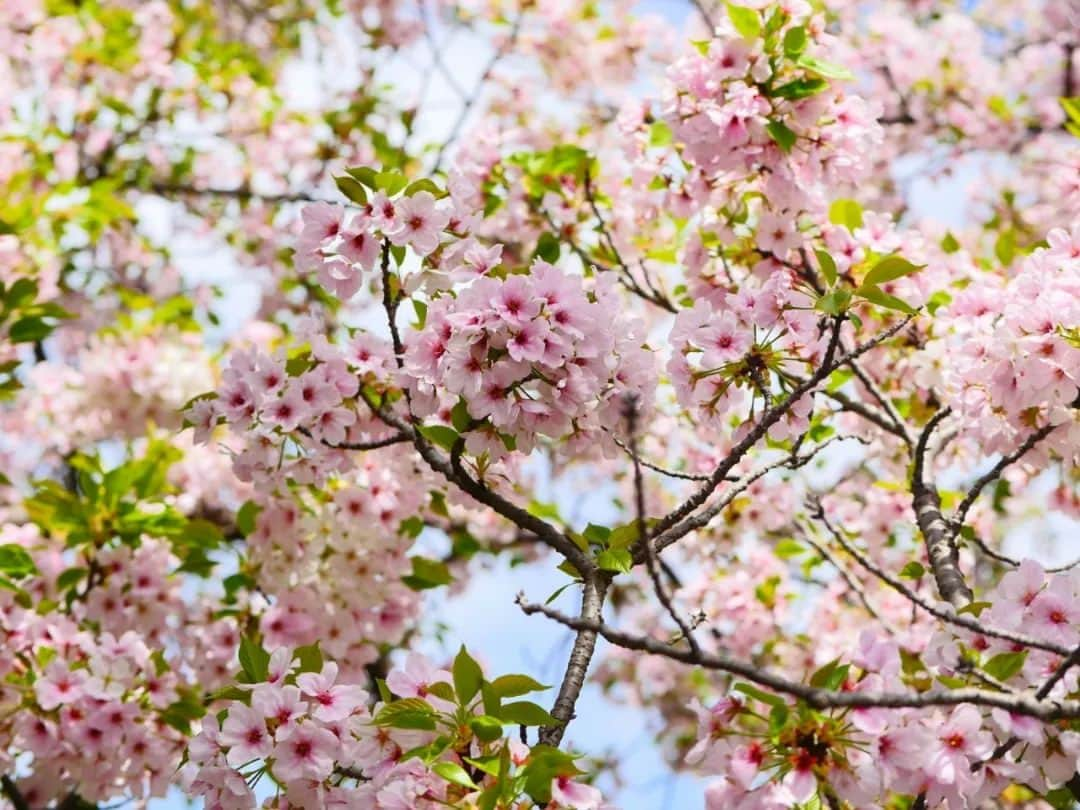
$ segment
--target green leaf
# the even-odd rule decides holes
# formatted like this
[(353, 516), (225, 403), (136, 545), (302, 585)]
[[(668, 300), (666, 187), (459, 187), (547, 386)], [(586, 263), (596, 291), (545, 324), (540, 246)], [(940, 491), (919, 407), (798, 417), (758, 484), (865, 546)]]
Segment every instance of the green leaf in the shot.
[(235, 594), (242, 589), (254, 590), (255, 584), (251, 577), (244, 573), (236, 573), (226, 577), (222, 582), (226, 596), (226, 601), (231, 603), (235, 601)]
[(806, 550), (804, 546), (792, 538), (784, 538), (777, 543), (774, 549), (776, 556), (782, 559), (788, 559), (802, 555)]
[(764, 691), (753, 685), (745, 682), (741, 682), (734, 685), (734, 690), (742, 693), (771, 706), (782, 706), (786, 705), (784, 699), (777, 695)]
[(472, 422), (472, 418), (468, 410), (466, 402), (463, 398), (460, 398), (451, 411), (451, 421), (455, 430), (459, 433), (464, 433), (468, 431)]
[(793, 59), (802, 54), (808, 43), (808, 36), (805, 26), (798, 26), (790, 29), (786, 32), (783, 41), (784, 52), (786, 56)]
[(205, 716), (206, 710), (198, 693), (190, 689), (182, 688), (178, 690), (179, 699), (168, 706), (161, 712), (160, 717), (164, 722), (182, 733), (190, 733), (190, 722)]
[(547, 520), (553, 520), (560, 523), (564, 522), (562, 518), (557, 505), (552, 503), (533, 500), (528, 504), (527, 511), (532, 515)]
[(815, 254), (817, 258), (820, 269), (827, 285), (831, 287), (835, 284), (838, 278), (838, 271), (835, 262), (829, 254), (822, 250), (815, 250)]
[(38, 569), (29, 553), (21, 546), (13, 544), (0, 545), (0, 572), (14, 579), (18, 579), (38, 573)]
[(370, 167), (352, 167), (346, 169), (346, 173), (373, 191), (378, 190), (379, 186), (376, 171)]
[(821, 296), (815, 304), (815, 308), (822, 312), (831, 315), (838, 315), (847, 310), (851, 300), (851, 293), (849, 289), (839, 288), (831, 291)]
[(957, 252), (961, 246), (955, 236), (948, 230), (940, 243), (941, 248), (945, 253), (950, 254)]
[(270, 654), (248, 636), (242, 636), (240, 640), (238, 655), (241, 667), (248, 683), (258, 683), (266, 681), (269, 669)]
[(862, 285), (875, 286), (910, 275), (922, 269), (926, 265), (915, 265), (902, 257), (894, 254), (885, 257), (876, 263), (863, 280)]
[(405, 188), (408, 182), (406, 177), (398, 171), (384, 171), (376, 174), (375, 179), (376, 187), (386, 193), (386, 195), (392, 197)]
[(460, 436), (453, 428), (441, 425), (420, 426), (418, 430), (424, 437), (434, 444), (450, 452)]
[(383, 707), (375, 716), (372, 721), (376, 725), (404, 729), (435, 731), (436, 727), (437, 712), (425, 701), (418, 698), (406, 698), (391, 702)]
[(479, 691), (483, 680), (483, 674), (480, 666), (467, 652), (463, 644), (454, 660), (452, 672), (455, 690), (459, 701), (462, 706), (467, 706)]
[(18, 320), (10, 327), (8, 337), (14, 343), (34, 342), (45, 338), (52, 332), (54, 327), (45, 322), (40, 316), (27, 316)]
[(817, 670), (810, 678), (810, 685), (816, 688), (830, 690), (838, 690), (846, 680), (850, 667), (846, 664), (841, 665), (838, 659), (834, 659)]
[(627, 573), (632, 569), (633, 561), (631, 553), (625, 549), (609, 549), (602, 550), (597, 556), (596, 560), (599, 567), (604, 570), (620, 573)]
[(498, 717), (501, 707), (501, 699), (493, 689), (490, 684), (485, 682), (481, 686), (482, 703), (485, 714)]
[(982, 666), (983, 671), (1000, 681), (1007, 681), (1020, 672), (1024, 665), (1027, 655), (1027, 650), (1018, 652), (1006, 652), (995, 655)]
[(649, 145), (655, 147), (662, 147), (670, 145), (673, 141), (673, 134), (669, 125), (664, 120), (657, 120), (650, 125), (649, 132)]
[(255, 529), (257, 517), (262, 508), (253, 501), (249, 500), (244, 503), (238, 511), (235, 520), (236, 526), (239, 532), (245, 537), (249, 536)]
[(501, 698), (511, 698), (534, 692), (547, 690), (551, 688), (524, 674), (509, 674), (498, 677), (491, 684), (491, 688)]
[(856, 290), (856, 294), (869, 301), (887, 309), (895, 310), (912, 315), (916, 313), (915, 309), (901, 299), (886, 293), (879, 288), (874, 286), (868, 286), (864, 284)]
[(452, 762), (443, 761), (434, 764), (430, 769), (446, 781), (472, 789), (478, 789), (478, 787), (465, 770), (459, 765)]
[(533, 255), (551, 264), (556, 263), (560, 257), (561, 251), (561, 246), (557, 237), (553, 234), (549, 232), (543, 232), (538, 239)]
[(503, 705), (499, 712), (499, 716), (504, 723), (512, 723), (527, 726), (547, 726), (558, 725), (559, 721), (537, 704), (527, 701), (519, 701)]
[(446, 564), (440, 561), (413, 555), (411, 559), (412, 565), (412, 572), (408, 575), (402, 577), (402, 582), (414, 590), (423, 590), (437, 587), (448, 584), (454, 580)]
[(759, 13), (754, 9), (736, 5), (729, 2), (726, 5), (728, 15), (737, 32), (746, 39), (751, 40), (758, 38), (762, 29), (762, 22)]
[(932, 316), (940, 308), (947, 305), (952, 302), (952, 296), (946, 292), (940, 290), (933, 293), (926, 302), (926, 309)]
[(73, 567), (64, 571), (57, 577), (56, 586), (59, 591), (66, 591), (80, 582), (88, 575), (88, 569), (81, 567)]
[[(574, 764), (572, 755), (547, 745), (537, 745), (532, 747), (528, 763), (523, 771), (525, 779), (524, 787), (527, 794), (540, 806), (546, 806), (551, 800), (551, 786), (554, 779), (560, 776), (574, 776), (582, 773)], [(508, 753), (508, 746), (503, 750)]]
[(501, 737), (503, 733), (501, 721), (497, 718), (487, 714), (469, 718), (469, 727), (478, 738), (485, 743), (489, 743)]
[(312, 644), (295, 648), (294, 658), (299, 664), (300, 672), (321, 672), (324, 665), (324, 659), (318, 640)]
[(814, 96), (828, 89), (829, 85), (826, 80), (814, 77), (794, 80), (783, 85), (771, 91), (770, 96), (792, 100), (797, 100)]
[(977, 617), (986, 609), (992, 606), (991, 602), (983, 601), (973, 601), (956, 610), (958, 614), (968, 613)]
[(921, 578), (927, 573), (925, 568), (919, 561), (911, 561), (906, 564), (898, 575), (903, 578), (916, 580)]
[(0, 286), (0, 295), (3, 299), (3, 308), (10, 312), (18, 309), (23, 309), (28, 305), (32, 303), (38, 292), (38, 283), (33, 279), (23, 277), (18, 279), (4, 292)]
[(405, 196), (412, 196), (421, 191), (425, 191), (431, 194), (438, 199), (447, 196), (447, 192), (431, 180), (427, 178), (421, 178), (409, 184), (404, 191)]
[(443, 682), (438, 682), (428, 685), (428, 693), (451, 703), (456, 699), (454, 689), (450, 684)]
[(428, 308), (428, 305), (424, 302), (414, 298), (412, 299), (412, 303), (417, 319), (415, 326), (415, 330), (422, 330), (425, 326)]
[(573, 581), (565, 584), (556, 589), (545, 601), (544, 605), (549, 605), (563, 593), (567, 589), (577, 584), (577, 581)]
[(1070, 97), (1072, 98), (1060, 97), (1059, 102), (1069, 119), (1077, 124), (1080, 124), (1080, 97)]
[(365, 187), (356, 179), (348, 175), (334, 176), (335, 183), (337, 187), (349, 200), (360, 205), (366, 205), (367, 201), (367, 193)]
[[(401, 756), (401, 761), (407, 761), (413, 758), (418, 758), (430, 766), (443, 755), (450, 746), (452, 740), (448, 737), (444, 735), (438, 737), (430, 743), (426, 745), (422, 745), (405, 751)], [(447, 684), (443, 684), (451, 694), (453, 690)]]
[[(500, 764), (500, 755), (495, 754), (485, 757), (464, 757), (465, 761), (482, 772), (495, 777), (499, 776)], [(498, 730), (498, 736), (501, 736), (501, 726), (496, 718), (481, 716), (475, 720), (483, 719), (492, 721), (496, 723)], [(473, 721), (469, 721), (471, 726)], [(492, 740), (485, 740), (489, 742)]]
[(824, 61), (808, 55), (803, 54), (797, 61), (797, 64), (809, 71), (823, 77), (844, 80), (849, 80), (854, 79), (854, 75), (847, 68)]
[(611, 533), (611, 529), (607, 527), (591, 523), (590, 522), (582, 533), (583, 537), (588, 543), (602, 546), (606, 545)]
[(766, 130), (772, 139), (781, 149), (784, 153), (789, 153), (796, 142), (797, 138), (796, 134), (781, 121), (770, 121), (766, 126)]
[(375, 681), (379, 699), (384, 703), (388, 704), (393, 702), (393, 697), (384, 679), (382, 678), (376, 678)]
[(829, 219), (833, 224), (842, 225), (852, 232), (863, 225), (863, 208), (855, 199), (836, 199), (830, 206), (829, 213)]
[(1052, 790), (1045, 794), (1042, 798), (1056, 810), (1075, 810), (1076, 799), (1072, 791), (1067, 787), (1061, 787)]
[(617, 527), (611, 530), (606, 542), (608, 547), (615, 549), (628, 548), (636, 542), (639, 538), (639, 530), (636, 520), (634, 522)]
[(13, 593), (15, 602), (21, 607), (28, 610), (32, 607), (33, 603), (32, 597), (15, 583), (6, 577), (0, 576), (0, 590), (6, 590)]
[(994, 250), (996, 258), (1004, 265), (1010, 265), (1013, 261), (1016, 255), (1017, 250), (1016, 241), (1016, 234), (1014, 230), (1010, 229), (1001, 233), (995, 242)]

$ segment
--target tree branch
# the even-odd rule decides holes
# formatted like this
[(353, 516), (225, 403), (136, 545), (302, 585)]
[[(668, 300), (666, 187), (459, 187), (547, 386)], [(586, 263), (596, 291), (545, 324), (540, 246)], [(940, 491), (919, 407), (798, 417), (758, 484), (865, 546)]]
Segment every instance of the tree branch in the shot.
[(1042, 650), (1063, 656), (1068, 656), (1071, 651), (1063, 646), (1018, 633), (987, 627), (968, 615), (952, 613), (938, 608), (928, 602), (904, 584), (888, 574), (846, 540), (843, 535), (828, 519), (819, 501), (811, 499), (810, 504), (813, 518), (819, 521), (842, 548), (855, 559), (858, 564), (886, 584), (898, 592), (920, 609), (940, 620), (984, 636), (1003, 639), (1023, 646)]
[(964, 523), (967, 514), (985, 487), (1000, 477), (1007, 467), (1021, 458), (1039, 442), (1053, 431), (1058, 425), (1046, 425), (1028, 436), (1013, 452), (1003, 456), (992, 469), (975, 481), (957, 508), (950, 522), (956, 527), (953, 536)]
[(680, 630), (692, 651), (700, 654), (700, 648), (693, 634), (693, 630), (678, 613), (661, 578), (658, 554), (648, 536), (645, 517), (644, 485), (641, 465), (636, 450), (637, 420), (637, 399), (631, 396), (627, 398), (625, 405), (625, 415), (627, 422), (629, 449), (633, 462), (634, 480), (634, 495), (636, 511), (636, 525), (638, 536), (635, 544), (637, 552), (643, 549), (648, 573), (659, 601)]
[(815, 709), (842, 708), (912, 708), (969, 704), (1004, 709), (1013, 713), (1049, 721), (1080, 717), (1080, 701), (1073, 700), (1057, 701), (1038, 700), (1027, 694), (1008, 694), (972, 688), (942, 690), (933, 688), (925, 692), (884, 692), (880, 693), (832, 691), (793, 681), (749, 663), (718, 653), (696, 653), (659, 642), (651, 638), (634, 636), (615, 629), (599, 621), (568, 616), (547, 606), (528, 602), (521, 594), (516, 601), (527, 615), (541, 614), (568, 627), (593, 631), (611, 643), (624, 649), (660, 656), (694, 666), (720, 671), (745, 678), (760, 686), (800, 699)]
[[(594, 651), (602, 608), (608, 584), (608, 579), (597, 570), (585, 577), (579, 624), (574, 627), (576, 635), (558, 695), (550, 713), (559, 720), (560, 724), (542, 728), (539, 733), (540, 742), (548, 745), (559, 746), (568, 724), (574, 718), (576, 702), (580, 694)], [(519, 593), (518, 602), (523, 597)]]
[(941, 513), (941, 499), (936, 487), (925, 479), (924, 470), (926, 466), (927, 446), (930, 437), (937, 425), (952, 412), (946, 408), (939, 411), (926, 424), (915, 447), (913, 462), (912, 485), (913, 505), (918, 526), (924, 538), (931, 570), (940, 596), (955, 607), (960, 608), (972, 601), (973, 593), (966, 583), (959, 566), (958, 551), (949, 528)]

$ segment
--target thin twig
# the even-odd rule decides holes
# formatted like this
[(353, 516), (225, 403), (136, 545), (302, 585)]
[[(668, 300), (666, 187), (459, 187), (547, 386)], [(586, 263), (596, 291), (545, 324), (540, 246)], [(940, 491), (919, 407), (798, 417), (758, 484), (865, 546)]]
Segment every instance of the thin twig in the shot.
[(976, 480), (958, 506), (950, 521), (958, 529), (964, 524), (967, 514), (985, 487), (1000, 477), (1006, 468), (1021, 458), (1058, 426), (1054, 425), (1046, 425), (1028, 436), (1014, 451), (1004, 456), (986, 473)]
[(635, 545), (644, 551), (647, 570), (658, 599), (668, 614), (676, 624), (693, 652), (700, 653), (700, 648), (694, 636), (691, 628), (679, 614), (673, 603), (661, 578), (657, 552), (647, 534), (645, 514), (644, 484), (641, 465), (636, 450), (638, 403), (635, 396), (626, 397), (624, 414), (626, 419), (630, 454), (633, 461), (633, 471), (634, 495), (636, 511), (636, 524), (638, 535)]
[(837, 543), (866, 570), (909, 600), (913, 605), (940, 620), (968, 630), (979, 635), (1002, 639), (1024, 646), (1042, 650), (1063, 656), (1069, 655), (1070, 650), (1060, 645), (1010, 631), (987, 627), (968, 615), (954, 613), (938, 608), (920, 596), (899, 580), (891, 576), (844, 538), (843, 533), (834, 526), (825, 514), (821, 504), (816, 498), (810, 498), (811, 516), (822, 524)]
[(479, 99), (483, 89), (495, 68), (505, 55), (515, 47), (520, 31), (524, 15), (520, 12), (513, 22), (509, 36), (495, 51), (482, 71), (471, 95), (466, 98), (457, 118), (453, 124), (449, 133), (440, 146), (430, 173), (435, 174), (440, 170), (447, 151), (450, 145), (456, 141), (473, 107)]

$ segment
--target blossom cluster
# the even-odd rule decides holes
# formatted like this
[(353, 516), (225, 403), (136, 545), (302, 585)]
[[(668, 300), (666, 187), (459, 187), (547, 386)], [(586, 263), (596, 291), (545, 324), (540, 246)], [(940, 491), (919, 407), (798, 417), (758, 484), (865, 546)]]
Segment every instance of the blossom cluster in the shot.
[(1080, 273), (1080, 228), (1068, 232), (1057, 228), (1048, 235), (1048, 247), (1038, 249), (1025, 259), (1018, 273), (1006, 283), (996, 283), (991, 279), (970, 285), (956, 295), (936, 332), (940, 337), (927, 356), (942, 357), (940, 372), (925, 365), (919, 378), (921, 383), (935, 382), (939, 374), (953, 409), (965, 417), (965, 428), (990, 451), (1010, 452), (1021, 439), (1043, 425), (1058, 425), (1043, 445), (1069, 454), (1080, 426), (1076, 404), (1080, 389)]
[(366, 460), (351, 484), (338, 489), (324, 501), (283, 498), (265, 500), (248, 541), (248, 569), (254, 582), (275, 600), (259, 618), (264, 637), (271, 646), (300, 646), (320, 642), (326, 653), (342, 663), (344, 674), (355, 678), (377, 657), (380, 645), (400, 643), (420, 611), (420, 595), (402, 582), (412, 567), (406, 552), (412, 541), (399, 535), (401, 521), (423, 510), (421, 490), (401, 487), (400, 461), (389, 452)]
[(626, 391), (646, 392), (653, 386), (651, 354), (644, 346), (642, 324), (617, 316), (616, 294), (609, 278), (600, 278), (590, 293), (581, 279), (538, 259), (526, 274), (478, 278), (454, 296), (439, 296), (428, 309), (426, 327), (408, 342), (404, 369), (421, 394), (431, 395), (433, 402), (461, 397), (471, 419), (488, 422), (492, 429), (469, 444), (470, 451), (486, 450), (499, 455), (500, 433), (511, 436), (519, 450), (528, 451), (541, 435), (554, 439), (596, 438), (604, 426), (619, 424), (620, 395)]
[(663, 114), (692, 169), (684, 184), (698, 209), (710, 204), (733, 215), (743, 207), (750, 191), (762, 197), (756, 223), (758, 246), (782, 259), (804, 243), (798, 221), (803, 214), (821, 221), (830, 192), (856, 182), (868, 169), (871, 152), (883, 136), (873, 106), (860, 97), (844, 93), (839, 83), (851, 74), (819, 57), (829, 55), (831, 38), (824, 33), (822, 21), (810, 15), (810, 5), (799, 2), (760, 11), (743, 7), (737, 18), (724, 20), (707, 46), (676, 61), (668, 71), (670, 85)]
[(347, 469), (350, 465), (343, 452), (335, 448), (363, 428), (371, 426), (358, 417), (354, 403), (360, 384), (357, 372), (363, 368), (380, 365), (380, 350), (371, 339), (359, 335), (353, 342), (356, 365), (350, 367), (342, 351), (329, 348), (312, 356), (291, 374), (286, 359), (255, 348), (238, 350), (231, 355), (215, 396), (194, 401), (189, 412), (197, 442), (207, 442), (216, 426), (223, 420), (242, 443), (233, 460), (233, 470), (242, 481), (279, 482), (289, 478), (304, 482), (325, 480), (330, 471)]
[(374, 270), (379, 260), (382, 240), (394, 245), (408, 245), (421, 257), (431, 254), (439, 247), (441, 233), (453, 224), (460, 227), (460, 216), (442, 204), (426, 189), (393, 200), (383, 191), (378, 192), (358, 210), (347, 210), (341, 206), (328, 203), (317, 203), (306, 206), (303, 211), (303, 227), (296, 249), (297, 266), (302, 270), (316, 272), (320, 284), (343, 300), (347, 300), (357, 293), (363, 283), (363, 272)]
[[(953, 708), (858, 708), (842, 713), (816, 713), (750, 687), (740, 687), (707, 710), (698, 706), (698, 743), (688, 754), (689, 763), (722, 777), (706, 793), (708, 808), (790, 808), (819, 794), (836, 796), (858, 808), (878, 806), (889, 794), (924, 794), (929, 807), (973, 808), (1011, 783), (1024, 783), (1043, 793), (1070, 779), (1080, 763), (1080, 734), (1001, 709), (963, 705)], [(843, 665), (838, 658), (815, 672), (810, 682), (820, 687), (873, 695), (929, 685), (936, 680), (960, 686), (976, 671), (1014, 690), (1038, 689), (1053, 678), (1066, 655), (1039, 649), (1018, 649), (1013, 641), (948, 625), (926, 639), (910, 634), (904, 642), (866, 629)], [(1073, 648), (1080, 637), (1080, 577), (1074, 572), (1048, 575), (1040, 565), (1027, 559), (985, 595), (991, 605), (979, 615), (985, 627), (1005, 633), (1021, 633), (1064, 651)], [(1071, 669), (1055, 680), (1049, 696), (1065, 696), (1076, 689), (1078, 675)], [(768, 733), (754, 734), (759, 717), (755, 703), (771, 711)]]
[[(769, 275), (762, 283), (751, 278), (734, 293), (717, 290), (711, 296), (678, 313), (669, 339), (673, 350), (667, 368), (681, 405), (715, 428), (722, 426), (734, 415), (744, 418), (763, 408), (784, 374), (799, 373), (803, 365), (820, 362), (829, 339), (819, 328), (817, 317), (809, 306), (811, 299), (795, 287), (789, 271)], [(798, 433), (807, 427), (813, 398), (803, 396), (769, 432), (776, 440)]]
[(5, 708), (0, 724), (4, 769), (10, 773), (14, 764), (31, 757), (35, 765), (31, 775), (14, 781), (30, 807), (43, 807), (75, 790), (88, 801), (102, 801), (126, 791), (135, 796), (165, 796), (187, 741), (183, 726), (186, 721), (169, 708), (181, 701), (188, 684), (173, 668), (173, 663), (153, 652), (134, 630), (118, 635), (92, 632), (57, 612), (40, 615), (12, 604), (9, 596), (0, 596), (0, 639), (6, 652), (0, 664), (0, 702)]
[[(365, 689), (340, 676), (336, 663), (322, 662), (320, 653), (280, 647), (256, 664), (259, 680), (242, 688), (241, 698), (228, 701), (220, 713), (206, 717), (189, 747), (184, 776), (189, 794), (203, 797), (208, 806), (228, 810), (247, 810), (258, 805), (254, 787), (266, 776), (277, 796), (267, 799), (263, 806), (276, 806), (280, 796), (291, 806), (394, 810), (433, 810), (476, 800), (481, 787), (473, 779), (494, 783), (501, 770), (489, 771), (505, 746), (510, 764), (521, 769), (538, 756), (518, 740), (502, 738), (497, 726), (481, 726), (483, 737), (474, 737), (469, 720), (481, 715), (454, 709), (470, 702), (457, 693), (466, 687), (462, 680), (415, 652), (386, 676), (384, 698), (373, 705)], [(556, 771), (546, 789), (552, 810), (600, 810), (600, 792)], [(453, 748), (450, 737), (437, 735), (436, 724), (444, 711), (455, 729)], [(511, 799), (507, 807), (526, 807)]]
[(165, 429), (174, 429), (180, 426), (179, 412), (187, 401), (211, 387), (214, 381), (210, 357), (198, 333), (183, 331), (167, 326), (141, 334), (135, 331), (124, 331), (93, 336), (79, 350), (75, 364), (39, 363), (30, 371), (31, 385), (21, 394), (23, 406), (31, 410), (37, 430), (66, 437), (64, 451), (87, 441), (96, 441), (107, 436), (143, 437), (150, 425)]

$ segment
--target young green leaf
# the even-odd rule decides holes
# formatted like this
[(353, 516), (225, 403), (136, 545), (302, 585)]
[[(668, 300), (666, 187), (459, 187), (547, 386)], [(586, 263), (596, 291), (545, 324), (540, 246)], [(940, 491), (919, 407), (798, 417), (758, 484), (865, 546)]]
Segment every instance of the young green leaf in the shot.
[(831, 287), (835, 284), (838, 278), (838, 271), (835, 262), (829, 254), (822, 250), (815, 250), (815, 252), (822, 275), (825, 280), (827, 285)]
[(746, 39), (751, 40), (757, 39), (760, 35), (762, 30), (762, 21), (759, 13), (754, 9), (733, 4), (729, 1), (726, 6), (728, 15), (737, 32)]
[(771, 138), (781, 149), (784, 153), (790, 153), (796, 142), (797, 138), (796, 134), (782, 122), (774, 120), (769, 122), (766, 126), (766, 129)]
[(926, 265), (916, 265), (900, 256), (894, 254), (885, 257), (876, 263), (863, 280), (863, 285), (872, 286), (877, 286), (883, 283), (910, 275), (922, 269)]
[(455, 690), (461, 705), (466, 706), (479, 691), (483, 680), (483, 674), (479, 665), (468, 653), (463, 644), (454, 660), (452, 672)]

